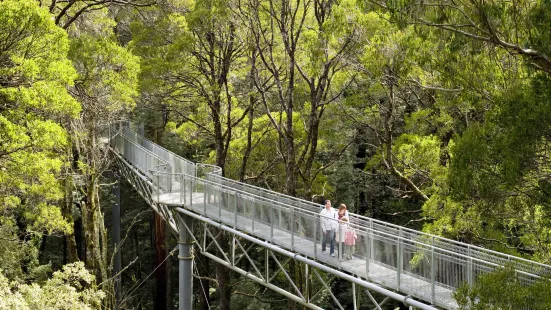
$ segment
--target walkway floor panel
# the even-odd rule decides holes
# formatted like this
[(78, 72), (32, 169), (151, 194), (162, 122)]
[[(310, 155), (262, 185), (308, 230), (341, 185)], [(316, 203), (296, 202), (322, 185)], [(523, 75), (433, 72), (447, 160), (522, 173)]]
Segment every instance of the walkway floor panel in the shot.
[[(344, 260), (339, 263), (338, 258), (329, 256), (329, 244), (327, 248), (327, 254), (322, 254), (321, 244), (317, 244), (317, 256), (314, 252), (314, 241), (295, 235), (293, 242), (290, 232), (279, 229), (274, 226), (273, 235), (271, 225), (258, 221), (254, 221), (254, 232), (252, 227), (253, 221), (249, 218), (235, 214), (225, 209), (219, 210), (218, 206), (207, 204), (205, 213), (204, 193), (195, 192), (191, 204), (188, 197), (187, 203), (184, 207), (197, 213), (205, 215), (212, 219), (217, 220), (231, 227), (235, 227), (256, 237), (278, 245), (285, 249), (299, 253), (307, 257), (315, 259), (333, 267), (370, 281), (426, 301), (431, 303), (431, 283), (417, 277), (405, 273), (401, 275), (400, 288), (398, 288), (396, 269), (370, 261), (369, 268), (369, 276), (366, 277), (366, 259), (356, 256), (351, 260)], [(435, 289), (434, 304), (450, 308), (457, 308), (457, 304), (452, 297), (452, 290), (436, 284)], [(180, 205), (182, 195), (174, 193), (159, 195), (159, 203), (169, 205)], [(223, 217), (220, 219), (220, 212)]]

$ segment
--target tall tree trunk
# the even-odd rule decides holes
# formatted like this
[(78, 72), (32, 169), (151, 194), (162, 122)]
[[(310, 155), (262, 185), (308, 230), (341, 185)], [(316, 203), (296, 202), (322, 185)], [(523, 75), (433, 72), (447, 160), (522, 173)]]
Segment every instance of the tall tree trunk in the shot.
[(248, 116), (247, 139), (247, 143), (243, 157), (239, 175), (239, 181), (243, 182), (245, 181), (247, 165), (249, 157), (252, 152), (252, 138), (254, 115), (254, 105), (255, 99), (252, 93), (249, 97), (249, 111)]
[[(216, 268), (217, 278), (219, 286), (219, 297), (220, 295), (219, 308), (221, 310), (231, 310), (231, 284), (230, 271), (227, 267), (217, 263)], [(227, 236), (223, 231), (218, 238), (217, 242), (218, 242), (223, 251), (227, 253), (229, 249), (229, 241)], [(219, 256), (223, 256), (220, 253)]]
[(156, 282), (156, 288), (155, 309), (163, 310), (167, 309), (167, 304), (166, 300), (167, 292), (167, 270), (166, 266), (163, 262), (168, 254), (165, 245), (166, 234), (165, 231), (165, 223), (160, 215), (153, 211), (154, 215), (155, 239), (155, 266), (158, 267), (155, 272)]
[[(167, 309), (174, 309), (173, 301), (172, 296), (172, 280), (171, 275), (172, 265), (173, 263), (172, 258), (168, 258), (165, 262), (166, 270), (166, 297)], [(168, 256), (168, 251), (170, 248), (170, 236), (168, 236), (165, 240), (165, 248)], [(170, 231), (171, 228), (170, 228), (169, 224), (165, 221), (165, 231)]]
[(62, 213), (64, 217), (68, 222), (73, 224), (73, 228), (70, 232), (66, 232), (64, 236), (66, 247), (66, 263), (71, 263), (75, 262), (79, 260), (78, 256), (77, 247), (75, 236), (75, 227), (77, 223), (74, 221), (73, 214), (73, 178), (68, 174), (65, 180), (65, 199), (64, 204), (62, 209)]
[(294, 49), (289, 53), (290, 61), (290, 67), (288, 89), (288, 98), (286, 107), (286, 127), (285, 131), (286, 135), (285, 144), (287, 149), (286, 152), (286, 186), (285, 190), (287, 194), (294, 196), (296, 195), (297, 177), (298, 177), (295, 150), (294, 132), (293, 131), (294, 127), (293, 116), (294, 109), (293, 105), (294, 101), (293, 95), (294, 97), (295, 69)]

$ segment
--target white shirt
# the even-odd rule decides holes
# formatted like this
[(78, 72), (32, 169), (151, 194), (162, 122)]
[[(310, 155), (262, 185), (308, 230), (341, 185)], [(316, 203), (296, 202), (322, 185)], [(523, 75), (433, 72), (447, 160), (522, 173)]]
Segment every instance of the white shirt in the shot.
[(320, 213), (321, 227), (324, 232), (328, 230), (335, 230), (338, 225), (338, 215), (336, 211), (331, 206), (328, 211), (328, 209), (324, 207)]

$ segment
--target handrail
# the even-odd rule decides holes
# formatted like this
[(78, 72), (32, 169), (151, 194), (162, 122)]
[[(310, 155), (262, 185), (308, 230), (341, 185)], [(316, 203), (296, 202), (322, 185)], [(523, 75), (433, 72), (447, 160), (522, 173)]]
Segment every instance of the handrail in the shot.
[[(193, 176), (185, 174), (162, 172), (155, 172), (156, 175), (170, 175), (172, 176), (181, 175), (189, 180), (203, 183), (222, 188), (230, 192), (239, 193), (241, 197), (255, 199), (253, 200), (269, 203), (274, 207), (281, 209), (283, 211), (290, 211), (288, 210), (300, 211), (303, 215), (310, 216), (313, 218), (318, 218), (320, 213), (308, 210), (304, 210), (292, 205), (265, 197), (261, 196), (235, 188), (225, 184), (221, 184), (207, 179), (203, 179)], [(475, 257), (452, 251), (439, 247), (431, 243), (410, 239), (375, 229), (371, 227), (367, 227), (352, 223), (347, 224), (352, 226), (356, 229), (367, 234), (372, 233), (381, 236), (385, 236), (393, 240), (404, 240), (414, 244), (437, 250), (443, 253), (452, 254), (455, 256), (490, 265), (494, 267), (500, 267), (504, 265), (498, 263), (492, 262)], [(521, 270), (517, 270), (519, 273), (533, 277), (540, 278), (540, 275), (535, 274)], [(533, 262), (541, 265), (541, 267), (545, 267), (551, 270), (551, 266), (535, 262)], [(340, 220), (328, 218), (327, 220), (339, 223)]]
[[(400, 272), (407, 273), (413, 269), (404, 270), (404, 263), (410, 268), (417, 268), (412, 256), (419, 254), (422, 260), (429, 260), (432, 276), (427, 278), (426, 273), (412, 274), (432, 282), (434, 295), (434, 283), (441, 281), (443, 286), (455, 289), (459, 280), (465, 281), (465, 271), (472, 277), (511, 262), (519, 275), (528, 276), (527, 281), (551, 273), (551, 266), (519, 257), (491, 250), (389, 223), (350, 212), (350, 226), (355, 228), (360, 236), (367, 240), (375, 238), (384, 247), (395, 246), (398, 254), (397, 261), (389, 261), (387, 256), (380, 264), (393, 264), (388, 266), (398, 271), (398, 289), (399, 287)], [(223, 177), (221, 168), (214, 165), (191, 162), (155, 144), (127, 128), (123, 128), (118, 134), (149, 156), (161, 159), (170, 166), (171, 160), (181, 160), (187, 164), (193, 165), (191, 170), (147, 171), (152, 175), (157, 176), (158, 181), (160, 176), (169, 183), (181, 184), (175, 188), (175, 193), (184, 193), (173, 205), (184, 205), (185, 193), (189, 189), (192, 193), (195, 186), (201, 185), (216, 190), (217, 195), (234, 195), (231, 201), (257, 201), (261, 207), (265, 205), (271, 210), (282, 213), (278, 216), (280, 223), (277, 229), (295, 233), (290, 222), (284, 225), (280, 224), (284, 212), (287, 219), (298, 216), (314, 225), (319, 225), (319, 212), (322, 205)], [(435, 278), (435, 272), (438, 277), (440, 272), (435, 269), (434, 258), (442, 263), (464, 268), (457, 276), (462, 279), (455, 280), (447, 278), (443, 280)], [(315, 245), (316, 231), (314, 226), (314, 235), (309, 234), (303, 238), (313, 238)], [(158, 193), (173, 193), (169, 184), (167, 192), (164, 188)], [(159, 155), (147, 148), (158, 150)], [(273, 229), (274, 225), (271, 218), (270, 223)], [(368, 253), (366, 260), (372, 259)], [(225, 207), (231, 212), (231, 206)], [(428, 259), (429, 252), (433, 257)], [(405, 263), (403, 254), (407, 256)], [(236, 218), (239, 211), (235, 210)], [(260, 223), (263, 219), (257, 219)]]
[[(364, 216), (350, 212), (351, 221), (358, 220), (362, 220), (375, 224), (383, 225), (386, 227), (397, 229), (403, 232), (413, 233), (418, 235), (437, 240), (446, 243), (451, 243), (456, 246), (461, 247), (471, 252), (475, 249), (483, 253), (480, 254), (492, 254), (500, 257), (508, 261), (514, 260), (546, 268), (551, 268), (549, 265), (519, 257), (487, 249), (474, 245), (468, 244), (454, 240), (405, 227)], [(285, 198), (295, 201), (301, 204), (308, 205), (318, 210), (309, 210), (307, 211), (315, 212), (321, 210), (321, 205), (299, 198), (287, 195), (248, 184), (239, 182), (216, 174), (216, 177), (224, 181), (246, 187), (255, 189), (268, 194)], [(141, 138), (151, 143), (154, 143), (143, 137)], [(127, 128), (127, 130), (137, 135), (138, 134)], [(200, 165), (209, 165), (207, 164), (197, 163)], [(166, 149), (159, 146), (159, 147), (168, 152)], [(458, 250), (456, 254), (462, 254)], [(181, 158), (181, 157), (175, 154), (175, 156)], [(191, 163), (193, 162), (186, 160)]]

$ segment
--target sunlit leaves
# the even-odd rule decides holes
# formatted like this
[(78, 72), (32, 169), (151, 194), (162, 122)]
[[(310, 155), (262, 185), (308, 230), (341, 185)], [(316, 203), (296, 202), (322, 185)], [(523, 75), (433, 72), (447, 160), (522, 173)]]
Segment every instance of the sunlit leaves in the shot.
[(97, 290), (94, 286), (94, 276), (89, 273), (84, 267), (83, 262), (73, 264), (65, 265), (62, 271), (58, 271), (54, 273), (53, 277), (41, 285), (37, 283), (27, 284), (18, 284), (10, 281), (0, 273), (0, 308), (5, 309), (15, 309), (19, 310), (36, 309), (77, 309), (81, 310), (96, 309), (100, 306), (100, 302), (105, 296), (104, 292)]
[(84, 34), (71, 40), (71, 49), (69, 55), (73, 62), (79, 73), (78, 82), (84, 89), (87, 94), (102, 104), (107, 111), (112, 111), (128, 109), (134, 105), (134, 99), (137, 95), (137, 85), (138, 81), (137, 76), (139, 72), (139, 59), (130, 53), (126, 48), (122, 47), (110, 38), (98, 37)]
[(67, 57), (69, 42), (66, 32), (55, 26), (47, 11), (39, 8), (35, 2), (17, 1), (0, 1), (0, 101), (0, 179), (0, 204), (4, 205), (0, 216), (8, 221), (12, 217), (21, 217), (31, 226), (38, 231), (46, 230), (50, 231), (67, 230), (68, 225), (61, 216), (56, 216), (54, 222), (36, 222), (37, 208), (49, 214), (59, 214), (59, 209), (51, 204), (63, 197), (58, 178), (63, 162), (59, 155), (67, 143), (67, 135), (59, 123), (77, 116), (81, 107), (66, 90), (76, 76), (75, 71)]

